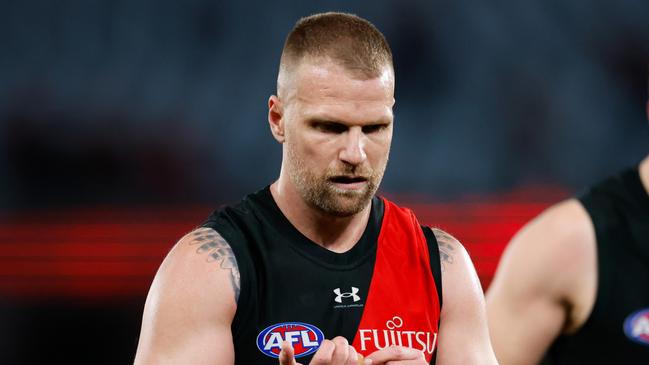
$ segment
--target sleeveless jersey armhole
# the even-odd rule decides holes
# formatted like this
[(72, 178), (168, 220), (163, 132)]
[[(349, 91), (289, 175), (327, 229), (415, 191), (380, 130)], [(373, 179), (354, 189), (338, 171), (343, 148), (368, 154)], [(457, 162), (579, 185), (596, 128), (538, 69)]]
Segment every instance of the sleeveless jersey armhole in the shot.
[(438, 298), (440, 306), (440, 312), (443, 304), (442, 285), (442, 277), (440, 257), (438, 245), (435, 235), (431, 228), (426, 226), (422, 226), (422, 230), (426, 239), (428, 247), (431, 271), (432, 271), (435, 284), (437, 288)]
[[(429, 253), (430, 266), (434, 281), (436, 286), (441, 314), (443, 296), (442, 291), (442, 277), (440, 257), (437, 239), (436, 238), (431, 228), (427, 226), (421, 226), (423, 232), (426, 239)], [(430, 363), (432, 365), (436, 364), (437, 351), (436, 349)], [(437, 326), (441, 326), (439, 322)]]

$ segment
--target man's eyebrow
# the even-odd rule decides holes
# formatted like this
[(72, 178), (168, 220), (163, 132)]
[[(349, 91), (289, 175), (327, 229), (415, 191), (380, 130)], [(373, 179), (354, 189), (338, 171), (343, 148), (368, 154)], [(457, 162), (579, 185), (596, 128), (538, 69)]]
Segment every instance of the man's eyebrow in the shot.
[[(306, 119), (308, 123), (325, 124), (338, 124), (347, 126), (351, 123), (334, 118), (322, 117), (309, 117)], [(390, 118), (386, 117), (385, 118), (381, 118), (377, 120), (363, 122), (363, 125), (389, 125), (392, 121)]]
[(386, 125), (392, 123), (393, 120), (388, 117), (383, 117), (385, 118), (380, 118), (377, 120), (372, 121), (371, 124), (384, 124)]
[(311, 118), (307, 118), (307, 122), (312, 123), (333, 124), (343, 124), (345, 125), (349, 123), (344, 122), (344, 121), (333, 118), (321, 117), (309, 117)]

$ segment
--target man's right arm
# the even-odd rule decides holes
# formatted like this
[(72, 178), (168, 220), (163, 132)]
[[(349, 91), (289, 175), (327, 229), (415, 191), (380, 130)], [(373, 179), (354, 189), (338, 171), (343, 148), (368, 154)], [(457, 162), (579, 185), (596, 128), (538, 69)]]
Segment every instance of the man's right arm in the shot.
[(157, 273), (146, 300), (140, 337), (134, 365), (197, 364), (234, 364), (234, 354), (231, 325), (236, 309), (236, 304), (240, 287), (240, 278), (237, 263), (231, 248), (219, 233), (209, 228), (199, 228), (183, 237), (168, 254)]
[(596, 262), (595, 236), (591, 221), (583, 206), (574, 198), (551, 207), (521, 229), (509, 244), (502, 258), (494, 279), (486, 295), (489, 330), (498, 361), (504, 365), (538, 363), (555, 338), (563, 332), (570, 332), (579, 327), (588, 316), (596, 288), (595, 268)]

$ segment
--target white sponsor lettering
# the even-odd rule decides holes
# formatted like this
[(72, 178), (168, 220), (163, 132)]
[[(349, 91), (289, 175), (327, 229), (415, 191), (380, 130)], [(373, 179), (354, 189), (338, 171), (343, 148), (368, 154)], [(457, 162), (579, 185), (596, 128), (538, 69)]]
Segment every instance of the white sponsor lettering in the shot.
[(417, 349), (432, 354), (436, 347), (437, 333), (426, 332), (422, 331), (401, 331), (397, 329), (403, 327), (403, 320), (396, 316), (386, 322), (387, 329), (378, 330), (376, 329), (359, 329), (359, 333), (361, 346), (361, 351), (366, 351), (370, 345), (379, 350), (392, 345), (401, 346), (405, 346)]
[(420, 332), (416, 334), (416, 338), (417, 342), (422, 348), (426, 347), (426, 342), (420, 337), (426, 334), (422, 332)]
[(361, 345), (361, 349), (362, 351), (366, 351), (367, 350), (366, 346), (367, 340), (368, 342), (371, 338), (372, 337), (368, 337), (368, 333), (372, 333), (372, 330), (362, 329), (359, 330)]
[(382, 349), (387, 347), (390, 343), (388, 337), (388, 331), (384, 330), (382, 331), (383, 333), (384, 342), (382, 346), (379, 342), (378, 330), (374, 329), (375, 330), (372, 330), (374, 341), (373, 341), (377, 349)]
[(408, 340), (407, 344), (403, 344), (408, 347), (413, 347), (412, 340), (412, 336), (416, 334), (416, 332), (414, 331), (402, 331), (404, 332), (402, 333), (406, 335)]

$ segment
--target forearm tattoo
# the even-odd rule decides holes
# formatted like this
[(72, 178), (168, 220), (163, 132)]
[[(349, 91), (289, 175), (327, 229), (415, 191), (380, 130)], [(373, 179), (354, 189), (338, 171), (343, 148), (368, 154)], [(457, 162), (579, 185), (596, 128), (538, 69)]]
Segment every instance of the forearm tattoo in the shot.
[(437, 240), (438, 245), (440, 254), (441, 268), (443, 272), (446, 270), (446, 266), (452, 264), (454, 260), (453, 256), (457, 240), (447, 233), (437, 228), (432, 228), (433, 231)]
[(231, 247), (223, 237), (217, 232), (210, 228), (200, 228), (191, 233), (192, 236), (189, 245), (197, 245), (196, 254), (203, 254), (208, 253), (207, 262), (214, 262), (218, 263), (221, 269), (230, 270), (230, 279), (237, 303), (240, 292), (240, 273), (236, 259)]

